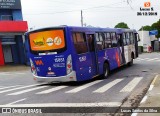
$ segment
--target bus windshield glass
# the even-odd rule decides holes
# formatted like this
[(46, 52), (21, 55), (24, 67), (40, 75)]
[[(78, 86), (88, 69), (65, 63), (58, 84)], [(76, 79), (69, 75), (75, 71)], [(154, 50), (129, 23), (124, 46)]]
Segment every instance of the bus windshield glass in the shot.
[(49, 30), (45, 31), (33, 32), (29, 34), (29, 39), (31, 50), (31, 51), (35, 52), (39, 52), (52, 51), (59, 50), (65, 48), (65, 44), (64, 31), (63, 29), (58, 29), (60, 30)]

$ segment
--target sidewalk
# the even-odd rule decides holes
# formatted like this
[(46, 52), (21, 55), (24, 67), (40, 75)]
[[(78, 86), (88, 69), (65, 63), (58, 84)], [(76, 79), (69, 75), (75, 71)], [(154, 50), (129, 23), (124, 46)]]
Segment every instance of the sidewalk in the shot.
[(0, 72), (9, 72), (22, 71), (26, 71), (30, 70), (30, 66), (22, 65), (6, 65), (4, 66), (0, 66)]
[[(139, 106), (140, 107), (148, 107), (150, 108), (146, 108), (151, 111), (153, 112), (156, 112), (157, 109), (159, 112), (159, 113), (133, 113), (133, 115), (131, 116), (160, 116), (160, 79), (160, 75), (157, 75), (152, 82), (148, 91), (142, 100)], [(152, 110), (149, 109), (154, 109)]]

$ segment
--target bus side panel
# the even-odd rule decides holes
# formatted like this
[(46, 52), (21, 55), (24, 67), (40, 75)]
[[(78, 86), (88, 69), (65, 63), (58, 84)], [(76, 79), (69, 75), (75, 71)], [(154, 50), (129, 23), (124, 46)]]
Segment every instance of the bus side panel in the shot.
[(116, 68), (120, 67), (121, 61), (120, 57), (121, 59), (120, 55), (121, 57), (121, 53), (120, 48), (111, 48), (113, 49), (108, 49), (107, 51), (107, 55), (109, 59), (110, 70), (112, 70)]
[(98, 62), (99, 70), (99, 74), (103, 74), (104, 62), (107, 60), (109, 62), (110, 70), (112, 70), (121, 66), (122, 59), (121, 55), (121, 51), (119, 47), (117, 48), (113, 48), (105, 50), (99, 51), (98, 54)]
[(75, 46), (74, 48), (74, 43), (72, 37), (72, 29), (70, 28), (68, 28), (68, 37), (70, 40), (70, 41), (66, 43), (70, 46), (67, 47), (69, 47), (72, 54), (72, 61), (73, 69), (76, 73), (77, 82), (78, 81), (82, 81), (92, 79), (92, 77), (96, 75), (96, 69), (94, 65), (93, 58), (94, 56), (95, 58), (95, 54), (94, 52), (90, 52), (81, 54), (77, 54), (76, 51)]
[(134, 54), (134, 58), (135, 56), (135, 46), (133, 45), (129, 45), (124, 47), (125, 53), (126, 64), (131, 61), (132, 57), (131, 59), (132, 55), (132, 51)]
[(76, 71), (77, 81), (82, 81), (92, 79), (92, 78), (95, 74), (95, 70), (92, 65), (92, 59), (91, 61), (92, 57), (91, 53), (87, 53), (85, 54), (80, 54), (76, 56), (76, 62), (75, 63), (76, 67)]
[(103, 66), (104, 62), (105, 58), (104, 60), (105, 54), (105, 50), (102, 50), (97, 52), (98, 64), (98, 74), (103, 74)]
[[(131, 49), (130, 51), (129, 46), (124, 46), (124, 50), (126, 65), (130, 60), (129, 54), (132, 52), (131, 51)], [(130, 52), (130, 53), (129, 53), (129, 52)]]

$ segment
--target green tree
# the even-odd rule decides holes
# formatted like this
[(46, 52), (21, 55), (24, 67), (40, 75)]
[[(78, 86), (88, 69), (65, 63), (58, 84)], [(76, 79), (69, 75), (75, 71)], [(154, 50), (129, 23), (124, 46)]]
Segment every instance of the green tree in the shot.
[(116, 26), (115, 24), (115, 28), (125, 28), (129, 29), (128, 25), (126, 23), (122, 22), (118, 23)]
[(144, 26), (143, 26), (138, 30), (141, 31), (142, 31), (142, 27), (144, 31), (151, 31), (152, 29), (152, 27), (148, 25)]
[(151, 29), (154, 30), (158, 30), (158, 35), (155, 36), (158, 38), (160, 37), (160, 20), (156, 22), (151, 25)]

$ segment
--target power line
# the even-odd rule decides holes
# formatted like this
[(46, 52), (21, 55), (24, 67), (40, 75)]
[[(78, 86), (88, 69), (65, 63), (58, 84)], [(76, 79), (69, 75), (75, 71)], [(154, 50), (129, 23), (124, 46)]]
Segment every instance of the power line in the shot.
[[(35, 15), (48, 14), (56, 14), (61, 13), (74, 12), (81, 11), (79, 10), (71, 10), (67, 11), (64, 11), (51, 13), (43, 13), (29, 14), (24, 14), (27, 15)], [(87, 8), (81, 9), (83, 10), (87, 10), (101, 8), (106, 7), (112, 5), (114, 5), (119, 4), (124, 2), (118, 2), (116, 3), (115, 3), (107, 5), (99, 6)]]
[(127, 4), (129, 5), (132, 10), (134, 10), (130, 3), (131, 2), (133, 1), (131, 0), (127, 0)]

